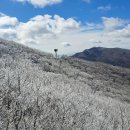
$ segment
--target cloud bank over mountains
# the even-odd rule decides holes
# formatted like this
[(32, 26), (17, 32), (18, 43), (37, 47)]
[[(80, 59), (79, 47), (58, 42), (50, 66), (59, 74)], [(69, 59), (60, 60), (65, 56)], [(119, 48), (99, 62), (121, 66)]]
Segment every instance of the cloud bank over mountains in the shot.
[[(62, 17), (58, 15), (50, 16), (52, 15), (38, 15), (30, 19), (26, 22), (22, 22), (17, 19), (16, 17), (12, 17), (2, 13), (0, 13), (0, 36), (5, 39), (12, 40), (31, 46), (35, 46), (35, 48), (41, 49), (41, 48), (45, 51), (50, 52), (56, 47), (60, 49), (61, 50), (60, 54), (67, 54), (70, 52), (74, 53), (72, 52), (80, 51), (86, 48), (94, 46), (114, 47), (118, 46), (123, 47), (123, 44), (128, 44), (124, 46), (128, 48), (130, 48), (130, 43), (128, 43), (130, 39), (130, 24), (129, 20), (111, 17), (110, 18), (106, 17), (101, 17), (102, 22), (100, 23), (89, 23), (83, 24), (82, 22), (78, 21), (73, 18), (69, 18), (65, 19)], [(68, 44), (62, 44), (64, 43), (70, 43)]]

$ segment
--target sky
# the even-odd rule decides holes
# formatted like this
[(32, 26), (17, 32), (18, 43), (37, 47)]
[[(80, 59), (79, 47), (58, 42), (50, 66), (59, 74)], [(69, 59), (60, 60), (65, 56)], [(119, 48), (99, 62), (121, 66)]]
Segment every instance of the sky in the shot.
[(9, 40), (17, 42), (28, 46), (34, 48), (39, 49), (45, 52), (53, 53), (53, 51), (56, 47), (59, 51), (59, 55), (71, 55), (77, 52), (79, 52), (92, 47), (109, 47), (111, 48), (116, 47), (130, 49), (130, 0), (0, 0), (0, 38)]

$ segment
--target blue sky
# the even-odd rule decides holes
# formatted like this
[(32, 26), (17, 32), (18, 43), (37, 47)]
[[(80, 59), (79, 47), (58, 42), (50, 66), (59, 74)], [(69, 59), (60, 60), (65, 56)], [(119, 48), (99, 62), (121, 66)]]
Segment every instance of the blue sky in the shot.
[[(42, 15), (47, 14), (52, 15), (57, 14), (65, 18), (74, 17), (83, 22), (100, 22), (100, 18), (103, 16), (110, 17), (119, 17), (125, 19), (129, 18), (130, 8), (130, 0), (93, 0), (89, 3), (88, 3), (83, 0), (65, 0), (61, 3), (55, 5), (47, 6), (43, 8), (34, 7), (34, 6), (28, 3), (24, 4), (19, 3), (21, 2), (16, 2), (12, 0), (1, 0), (0, 5), (0, 12), (2, 12), (10, 16), (12, 16), (16, 17), (20, 20), (25, 22), (26, 21), (32, 17), (40, 14)], [(111, 9), (108, 11), (101, 11), (97, 9), (100, 6), (109, 6), (107, 5), (111, 6)]]
[(84, 49), (89, 48), (94, 46), (115, 47), (127, 48), (130, 49), (130, 14), (129, 16), (130, 10), (130, 0), (50, 0), (50, 2), (47, 0), (1, 0), (0, 5), (0, 37), (6, 39), (11, 40), (25, 44), (31, 47), (37, 48), (47, 52), (51, 52), (55, 46), (61, 50), (60, 54), (69, 54), (84, 50)]

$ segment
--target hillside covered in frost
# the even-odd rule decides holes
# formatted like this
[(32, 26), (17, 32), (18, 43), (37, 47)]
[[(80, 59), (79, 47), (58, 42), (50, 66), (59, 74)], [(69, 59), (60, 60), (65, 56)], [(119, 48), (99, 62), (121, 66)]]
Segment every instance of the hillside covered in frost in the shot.
[(0, 40), (0, 130), (130, 130), (130, 69), (121, 68), (101, 63), (96, 63), (77, 59), (68, 57), (62, 57), (58, 59), (54, 58), (52, 54), (45, 53), (23, 46), (19, 44), (3, 40)]

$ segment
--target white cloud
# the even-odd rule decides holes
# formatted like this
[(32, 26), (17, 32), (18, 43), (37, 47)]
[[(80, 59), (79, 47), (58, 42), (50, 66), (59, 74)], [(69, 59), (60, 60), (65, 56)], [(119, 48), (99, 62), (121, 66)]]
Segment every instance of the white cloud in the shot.
[(104, 12), (105, 11), (110, 11), (111, 10), (111, 6), (109, 5), (105, 6), (99, 6), (97, 9)]
[(109, 18), (105, 17), (102, 17), (104, 28), (106, 30), (112, 31), (116, 29), (118, 29), (124, 26), (128, 21), (117, 18), (112, 18), (114, 17)]
[(124, 29), (120, 29), (110, 32), (109, 31), (106, 35), (105, 33), (106, 36), (120, 38), (118, 37), (123, 38), (130, 38), (130, 24), (128, 24), (128, 25), (123, 28)]
[(11, 28), (4, 28), (6, 29), (2, 28), (4, 29), (0, 28), (0, 37), (3, 38), (10, 40), (16, 40), (16, 33), (17, 33), (15, 29)]
[(26, 2), (27, 2), (31, 4), (36, 7), (42, 7), (40, 8), (50, 5), (57, 4), (62, 2), (62, 0), (14, 0), (12, 1), (23, 2), (21, 3)]
[(70, 47), (72, 45), (68, 42), (62, 42), (61, 44), (65, 47)]
[(11, 17), (6, 15), (2, 13), (0, 13), (0, 26), (14, 26), (18, 23), (18, 19), (15, 17)]
[[(87, 23), (84, 25), (81, 23), (72, 18), (64, 19), (63, 17), (56, 15), (52, 16), (48, 15), (38, 15), (25, 22), (15, 22), (15, 24), (7, 24), (7, 21), (2, 22), (1, 26), (0, 27), (0, 37), (6, 39), (11, 40), (28, 45), (28, 46), (43, 50), (44, 51), (49, 52), (53, 52), (54, 48), (58, 48), (59, 50), (59, 54), (71, 54), (75, 52), (81, 51), (87, 48), (93, 47), (94, 46), (113, 47), (117, 47), (130, 48), (130, 25), (128, 21), (129, 20), (125, 20), (117, 18), (110, 18), (104, 17), (100, 19), (102, 19), (102, 23)], [(1, 14), (1, 17), (7, 17), (11, 19), (14, 18), (9, 16)], [(4, 26), (7, 25), (9, 26)]]
[(103, 29), (103, 25), (101, 24), (90, 23), (86, 23), (83, 27), (82, 25), (81, 31), (88, 31), (95, 30), (99, 30)]
[(28, 22), (24, 23), (20, 23), (16, 28), (17, 32), (19, 32), (18, 35), (18, 39), (20, 39), (22, 43), (26, 43), (27, 39), (31, 39), (36, 40), (36, 42), (40, 41), (37, 39), (47, 39), (51, 37), (52, 38), (53, 36), (53, 38), (61, 34), (62, 33), (74, 30), (79, 28), (79, 23), (77, 22), (72, 18), (66, 19), (66, 20), (63, 18), (57, 15), (53, 15), (55, 16), (53, 17), (49, 15), (47, 15), (41, 16), (43, 15), (39, 15), (35, 17), (30, 19)]
[[(90, 39), (89, 42), (91, 43), (103, 43), (99, 40), (95, 39)], [(99, 44), (99, 45), (100, 45), (101, 44)]]

